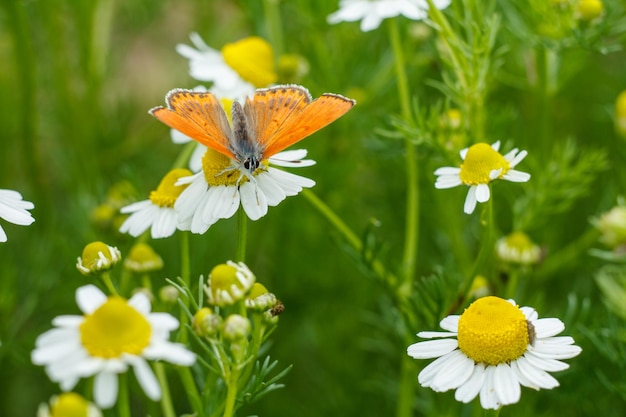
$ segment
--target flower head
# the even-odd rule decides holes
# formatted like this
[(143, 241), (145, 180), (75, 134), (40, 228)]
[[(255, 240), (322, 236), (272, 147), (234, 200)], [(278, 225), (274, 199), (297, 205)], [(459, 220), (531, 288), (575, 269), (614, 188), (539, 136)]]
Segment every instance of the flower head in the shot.
[(141, 242), (135, 244), (131, 249), (128, 255), (124, 261), (124, 267), (129, 270), (140, 273), (153, 271), (162, 269), (163, 265), (163, 260), (154, 250), (150, 245)]
[[(28, 211), (29, 210), (34, 208), (34, 204), (31, 202), (23, 200), (22, 196), (18, 191), (4, 189), (0, 189), (0, 218), (14, 224), (26, 226), (32, 224), (35, 220)], [(0, 242), (7, 242), (7, 236), (1, 225), (0, 227)]]
[(116, 247), (110, 246), (100, 241), (95, 241), (86, 245), (82, 253), (82, 257), (77, 258), (77, 268), (82, 274), (86, 275), (97, 274), (109, 270), (121, 260), (121, 253)]
[(209, 81), (213, 83), (211, 90), (219, 97), (244, 97), (252, 94), (256, 88), (266, 87), (275, 82), (277, 78), (274, 67), (274, 59), (273, 52), (269, 43), (260, 37), (250, 37), (225, 45), (220, 52), (209, 47), (197, 33), (192, 33), (189, 38), (197, 49), (181, 44), (177, 45), (177, 51), (182, 55), (190, 60), (190, 75), (194, 78), (201, 81)]
[(522, 232), (515, 232), (499, 239), (496, 245), (496, 251), (500, 259), (507, 262), (524, 265), (530, 265), (538, 263), (541, 258), (541, 248), (532, 241), (529, 236)]
[(51, 397), (50, 406), (42, 403), (38, 409), (37, 417), (101, 417), (102, 414), (99, 408), (76, 393), (70, 392)]
[(80, 316), (67, 315), (56, 317), (53, 321), (54, 328), (40, 335), (36, 341), (36, 346), (31, 355), (32, 363), (46, 367), (46, 371), (51, 380), (59, 383), (64, 391), (71, 390), (81, 378), (95, 376), (94, 387), (95, 402), (102, 408), (109, 408), (116, 403), (118, 388), (117, 374), (126, 372), (131, 366), (139, 383), (148, 397), (155, 401), (161, 398), (161, 390), (156, 378), (146, 360), (163, 360), (182, 366), (189, 366), (195, 362), (195, 355), (182, 345), (168, 342), (169, 333), (178, 327), (178, 320), (166, 313), (151, 313), (150, 301), (144, 293), (137, 293), (128, 300), (118, 296), (107, 296), (92, 284), (76, 289), (76, 302), (84, 314)]
[(304, 188), (310, 188), (316, 184), (313, 180), (283, 171), (272, 166), (301, 167), (313, 165), (315, 161), (302, 159), (306, 156), (306, 150), (294, 150), (281, 152), (262, 162), (259, 167), (250, 175), (242, 171), (241, 164), (211, 149), (207, 149), (203, 158), (202, 171), (192, 176), (182, 179), (178, 182), (190, 185), (183, 191), (174, 206), (179, 216), (179, 227), (184, 230), (190, 230), (194, 233), (203, 233), (218, 220), (233, 217), (240, 205), (251, 220), (257, 220), (267, 214), (268, 206), (276, 206), (288, 196), (296, 195)]
[(156, 190), (151, 192), (148, 200), (139, 201), (122, 208), (121, 213), (132, 213), (120, 227), (120, 232), (124, 233), (128, 233), (132, 236), (136, 237), (140, 235), (148, 229), (150, 229), (152, 238), (156, 239), (169, 237), (177, 230), (178, 220), (177, 214), (174, 209), (174, 204), (181, 193), (187, 188), (187, 184), (179, 184), (178, 179), (191, 175), (191, 171), (182, 168), (178, 168), (170, 171), (164, 176)]
[(615, 103), (615, 126), (617, 133), (623, 137), (626, 137), (626, 89), (617, 96)]
[(577, 356), (582, 349), (574, 344), (573, 338), (565, 336), (556, 337), (564, 328), (564, 324), (557, 318), (539, 319), (535, 309), (528, 307), (518, 307), (513, 300), (506, 300), (492, 296), (478, 299), (468, 307), (462, 315), (452, 315), (443, 319), (439, 325), (447, 332), (419, 332), (419, 338), (437, 339), (411, 344), (407, 350), (408, 355), (417, 359), (438, 358), (419, 373), (418, 380), (422, 386), (431, 388), (437, 392), (444, 392), (454, 388), (456, 400), (467, 404), (479, 395), (483, 409), (497, 409), (502, 406), (519, 402), (522, 385), (536, 390), (556, 388), (559, 382), (548, 373), (566, 369), (570, 366), (560, 360)]
[(593, 220), (594, 226), (601, 232), (600, 241), (604, 244), (611, 248), (615, 248), (621, 246), (626, 245), (626, 205), (619, 204), (603, 214), (598, 218)]
[(250, 290), (256, 280), (255, 276), (243, 262), (236, 263), (229, 261), (226, 263), (215, 266), (209, 275), (207, 284), (205, 287), (205, 292), (207, 296), (207, 302), (212, 305), (222, 306), (234, 304), (236, 302), (243, 299)]
[(487, 202), (490, 197), (489, 182), (498, 179), (503, 179), (514, 182), (527, 182), (531, 175), (512, 169), (528, 155), (526, 151), (520, 151), (516, 148), (505, 155), (498, 153), (500, 142), (498, 141), (490, 146), (485, 143), (478, 143), (461, 151), (460, 155), (464, 161), (459, 168), (455, 167), (444, 167), (437, 169), (434, 173), (437, 177), (435, 185), (437, 189), (450, 188), (464, 184), (470, 187), (464, 206), (464, 213), (471, 214), (474, 210), (477, 202)]
[[(340, 0), (339, 5), (339, 10), (328, 16), (327, 20), (329, 24), (335, 24), (341, 22), (361, 21), (360, 29), (364, 32), (370, 31), (379, 27), (382, 21), (387, 18), (392, 18), (401, 15), (413, 20), (420, 20), (425, 19), (428, 15), (428, 4), (426, 0)], [(434, 0), (433, 2), (437, 9), (444, 9), (450, 4), (451, 0)]]

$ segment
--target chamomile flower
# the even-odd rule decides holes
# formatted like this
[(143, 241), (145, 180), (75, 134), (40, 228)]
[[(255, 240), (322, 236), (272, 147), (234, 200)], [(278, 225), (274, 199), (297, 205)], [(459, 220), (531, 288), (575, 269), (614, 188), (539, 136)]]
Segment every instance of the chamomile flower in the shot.
[(255, 88), (266, 87), (276, 82), (277, 77), (274, 67), (274, 58), (271, 46), (267, 41), (258, 37), (249, 37), (233, 43), (227, 44), (219, 51), (208, 46), (197, 33), (191, 33), (190, 38), (196, 49), (187, 45), (181, 44), (177, 45), (177, 52), (190, 60), (190, 75), (197, 80), (212, 82), (211, 90), (217, 97), (244, 97), (254, 93)]
[[(425, 19), (428, 15), (428, 10), (429, 6), (426, 0), (340, 0), (339, 5), (339, 10), (328, 16), (327, 20), (329, 24), (335, 24), (341, 22), (361, 21), (360, 28), (363, 32), (371, 31), (379, 27), (382, 20), (402, 15), (413, 20), (420, 20)], [(433, 0), (434, 5), (439, 9), (444, 9), (450, 4), (451, 0)]]
[(315, 161), (303, 159), (307, 154), (306, 150), (293, 150), (281, 152), (262, 162), (253, 174), (243, 173), (241, 164), (211, 149), (207, 149), (203, 158), (202, 171), (192, 176), (180, 179), (178, 183), (188, 185), (176, 201), (174, 208), (178, 212), (180, 229), (202, 234), (220, 219), (230, 218), (235, 214), (240, 205), (251, 220), (257, 220), (267, 214), (268, 207), (277, 205), (288, 196), (296, 195), (304, 188), (309, 188), (315, 185), (315, 181), (273, 167), (272, 165), (287, 167), (301, 167), (314, 165)]
[(49, 407), (48, 404), (41, 404), (38, 409), (37, 413), (37, 417), (101, 417), (102, 413), (99, 408), (76, 393), (71, 392), (67, 392), (51, 398)]
[(522, 232), (517, 231), (510, 234), (499, 239), (496, 243), (496, 253), (501, 260), (512, 264), (525, 265), (530, 265), (537, 264), (541, 259), (541, 248), (532, 241), (529, 236)]
[(139, 384), (150, 399), (159, 400), (161, 396), (160, 386), (147, 360), (164, 360), (177, 365), (190, 366), (195, 362), (195, 355), (182, 345), (168, 341), (169, 333), (178, 327), (178, 321), (168, 313), (151, 313), (150, 301), (144, 293), (137, 293), (128, 300), (118, 296), (107, 296), (94, 285), (88, 285), (76, 289), (76, 301), (84, 316), (66, 315), (56, 317), (53, 321), (54, 328), (40, 335), (36, 341), (36, 346), (31, 355), (33, 364), (45, 366), (48, 375), (53, 382), (58, 382), (64, 391), (71, 390), (81, 378), (94, 377), (94, 400), (100, 408), (110, 408), (115, 404), (118, 392), (118, 374), (126, 372), (132, 367)]
[[(0, 189), (0, 218), (14, 224), (26, 226), (32, 224), (35, 220), (28, 210), (33, 209), (35, 205), (31, 202), (25, 201), (20, 193), (14, 190)], [(7, 242), (7, 236), (1, 225), (0, 227), (0, 242)]]
[(489, 183), (499, 178), (513, 182), (527, 182), (530, 178), (530, 174), (512, 169), (527, 156), (527, 151), (520, 151), (516, 148), (504, 155), (499, 153), (500, 142), (498, 141), (490, 146), (485, 143), (478, 143), (461, 151), (460, 155), (464, 161), (459, 168), (455, 167), (444, 167), (437, 169), (434, 173), (437, 177), (435, 185), (437, 189), (451, 188), (463, 184), (470, 187), (464, 205), (464, 212), (470, 214), (474, 211), (477, 202), (487, 202), (490, 197)]
[(151, 192), (148, 200), (139, 201), (122, 208), (121, 213), (132, 213), (123, 223), (120, 228), (120, 233), (128, 233), (132, 236), (137, 237), (147, 230), (151, 229), (151, 235), (153, 239), (164, 238), (171, 236), (176, 231), (178, 222), (178, 217), (176, 212), (173, 208), (176, 200), (187, 186), (186, 184), (178, 184), (178, 179), (192, 175), (190, 170), (179, 168), (169, 171), (162, 180), (157, 189)]
[(547, 372), (566, 370), (570, 366), (560, 360), (577, 356), (583, 350), (574, 344), (573, 338), (566, 336), (555, 336), (564, 330), (564, 324), (557, 318), (538, 318), (537, 312), (531, 307), (518, 307), (513, 300), (506, 300), (492, 296), (479, 298), (469, 306), (462, 315), (451, 315), (441, 320), (440, 325), (446, 332), (425, 331), (417, 334), (420, 338), (435, 339), (411, 344), (407, 350), (408, 355), (416, 359), (438, 358), (419, 372), (418, 381), (424, 387), (428, 387), (437, 392), (444, 392), (454, 388), (456, 401), (467, 403), (479, 396), (482, 409), (497, 409), (504, 405), (517, 403), (521, 395), (521, 385), (537, 390), (556, 388), (559, 382)]

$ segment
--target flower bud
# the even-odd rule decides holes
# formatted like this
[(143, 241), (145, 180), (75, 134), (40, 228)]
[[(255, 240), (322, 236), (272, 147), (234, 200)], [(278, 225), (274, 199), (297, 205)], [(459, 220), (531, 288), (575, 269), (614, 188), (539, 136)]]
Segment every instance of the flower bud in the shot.
[(129, 270), (140, 273), (154, 271), (162, 269), (163, 265), (163, 259), (154, 251), (150, 245), (143, 243), (136, 243), (131, 249), (124, 261), (124, 267)]
[(275, 295), (269, 292), (261, 283), (255, 282), (252, 287), (248, 296), (245, 300), (245, 304), (247, 308), (252, 309), (256, 311), (264, 311), (274, 307), (278, 301)]
[(41, 404), (38, 410), (37, 417), (101, 417), (102, 413), (96, 406), (77, 394), (72, 392), (67, 392), (51, 398), (49, 408), (47, 404)]
[(77, 269), (85, 275), (95, 274), (109, 270), (121, 260), (121, 252), (116, 248), (99, 241), (95, 241), (86, 245), (83, 251), (82, 256), (77, 259)]
[(523, 232), (515, 232), (498, 240), (496, 244), (496, 251), (500, 259), (506, 262), (524, 265), (530, 265), (538, 263), (541, 258), (541, 250), (539, 246), (533, 243), (531, 239)]
[(599, 240), (610, 248), (615, 248), (622, 245), (626, 245), (626, 206), (618, 205), (600, 216), (601, 217), (593, 222), (599, 231), (600, 231), (601, 235)]
[(178, 289), (172, 285), (166, 285), (161, 287), (159, 291), (159, 299), (164, 303), (172, 304), (177, 302), (177, 301), (180, 296)]
[(213, 312), (210, 308), (204, 307), (197, 311), (193, 318), (192, 324), (192, 328), (197, 335), (202, 337), (211, 336), (215, 335), (222, 326), (222, 318), (218, 315), (213, 313)]
[(223, 326), (222, 333), (225, 339), (234, 342), (238, 341), (245, 338), (250, 334), (251, 330), (251, 323), (247, 318), (237, 314), (232, 314), (227, 317), (225, 321)]
[(204, 289), (207, 296), (207, 302), (212, 305), (222, 306), (231, 305), (240, 300), (242, 300), (251, 288), (256, 279), (253, 273), (249, 270), (245, 264), (228, 261), (227, 263), (218, 265), (213, 269), (209, 275), (208, 282)]

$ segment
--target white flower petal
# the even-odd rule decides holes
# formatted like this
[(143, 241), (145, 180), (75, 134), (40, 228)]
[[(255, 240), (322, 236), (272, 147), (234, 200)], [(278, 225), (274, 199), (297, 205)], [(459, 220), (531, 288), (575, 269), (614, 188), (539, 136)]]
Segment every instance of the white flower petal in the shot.
[(549, 358), (545, 358), (538, 355), (531, 351), (527, 351), (524, 356), (533, 367), (544, 370), (548, 372), (555, 372), (564, 370), (569, 368), (569, 364), (553, 359)]
[(456, 167), (441, 167), (434, 171), (434, 175), (441, 176), (446, 176), (459, 177), (461, 170), (460, 168)]
[(133, 368), (136, 378), (140, 386), (141, 386), (147, 397), (154, 401), (160, 400), (161, 396), (161, 390), (158, 382), (152, 370), (148, 364), (143, 358), (132, 355), (126, 355), (125, 360), (130, 363)]
[(410, 345), (407, 349), (407, 354), (416, 359), (426, 359), (440, 357), (453, 351), (458, 348), (458, 343), (457, 339), (441, 339), (439, 340), (435, 340), (420, 342)]
[(474, 210), (476, 206), (477, 201), (476, 196), (476, 186), (470, 186), (464, 205), (464, 212), (467, 214), (471, 214)]
[(175, 343), (165, 342), (152, 345), (145, 349), (142, 355), (149, 359), (160, 360), (165, 360), (173, 364), (183, 366), (190, 366), (195, 363), (196, 357), (194, 353), (186, 349), (184, 345)]
[(102, 372), (95, 377), (94, 386), (94, 398), (95, 402), (100, 408), (107, 409), (112, 407), (115, 403), (117, 399), (118, 389), (118, 378), (117, 374), (108, 372)]
[(545, 371), (535, 367), (523, 356), (516, 360), (518, 370), (520, 374), (522, 374), (525, 381), (524, 385), (527, 386), (546, 389), (551, 389), (558, 386), (559, 384), (557, 380)]
[(447, 330), (454, 333), (458, 333), (458, 325), (460, 317), (460, 315), (449, 315), (441, 320), (439, 324), (442, 329)]
[(240, 192), (241, 204), (249, 218), (254, 221), (255, 221), (267, 214), (268, 208), (266, 197), (258, 187), (251, 182), (246, 182), (240, 186), (239, 190)]
[(508, 364), (501, 363), (495, 367), (494, 376), (494, 385), (499, 402), (504, 405), (517, 403), (519, 401), (521, 394), (521, 388), (518, 380), (516, 377), (515, 373)]
[(428, 338), (426, 339), (435, 338), (439, 338), (456, 337), (458, 333), (454, 332), (446, 332), (428, 331), (418, 332), (417, 336), (421, 338)]
[(87, 314), (91, 314), (107, 301), (107, 296), (98, 288), (94, 285), (90, 284), (81, 287), (76, 290), (76, 301), (78, 306), (83, 313)]
[(478, 184), (476, 187), (476, 200), (481, 203), (487, 202), (489, 200), (490, 196), (490, 189), (488, 185), (486, 184)]
[(507, 173), (502, 176), (502, 180), (503, 179), (513, 182), (528, 182), (531, 177), (531, 175), (527, 173), (511, 169), (511, 170), (507, 171)]
[(499, 401), (496, 393), (496, 389), (494, 385), (495, 366), (488, 366), (485, 368), (484, 379), (483, 384), (480, 391), (480, 399), (481, 405), (483, 409), (498, 409), (501, 405)]
[(128, 300), (128, 304), (140, 313), (145, 316), (149, 314), (151, 310), (151, 304), (149, 299), (144, 292), (137, 292)]
[(472, 374), (474, 367), (474, 361), (459, 350), (456, 350), (450, 353), (445, 367), (441, 367), (431, 383), (431, 388), (436, 391), (440, 392), (444, 392), (450, 389), (456, 389), (468, 380)]
[(468, 403), (474, 399), (478, 394), (481, 390), (483, 383), (485, 375), (485, 368), (483, 364), (479, 363), (474, 366), (471, 376), (456, 390), (455, 395), (456, 400), (464, 403)]
[(565, 328), (564, 323), (560, 320), (556, 318), (542, 318), (542, 319), (533, 320), (532, 324), (534, 328), (536, 337), (540, 339), (548, 337), (554, 336), (562, 332)]

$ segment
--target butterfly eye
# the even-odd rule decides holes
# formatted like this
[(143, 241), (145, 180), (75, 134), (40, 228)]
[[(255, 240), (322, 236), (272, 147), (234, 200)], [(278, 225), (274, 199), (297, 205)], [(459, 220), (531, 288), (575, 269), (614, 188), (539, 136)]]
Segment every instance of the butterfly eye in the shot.
[(260, 163), (258, 159), (254, 157), (248, 157), (243, 163), (244, 168), (249, 171), (253, 172), (254, 171), (259, 167)]

